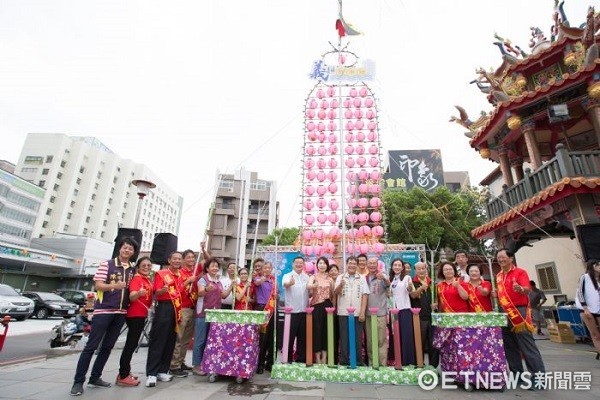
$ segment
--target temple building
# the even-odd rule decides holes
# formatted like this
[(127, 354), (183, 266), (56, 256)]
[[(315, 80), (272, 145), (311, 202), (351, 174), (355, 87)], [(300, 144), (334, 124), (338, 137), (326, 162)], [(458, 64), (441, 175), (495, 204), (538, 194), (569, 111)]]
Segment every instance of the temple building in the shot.
[(471, 121), (464, 109), (458, 106), (459, 116), (450, 118), (469, 130), (464, 134), (470, 138), (470, 146), (482, 156), (498, 165), (481, 183), (488, 186), (490, 195), (487, 205), (487, 222), (471, 231), (473, 236), (480, 239), (494, 239), (498, 247), (515, 246), (518, 251), (516, 258), (517, 264), (527, 269), (530, 276), (548, 296), (563, 294), (573, 300), (578, 279), (583, 272), (584, 260), (600, 257), (600, 74), (599, 41), (600, 15), (590, 6), (585, 21), (569, 21), (561, 1), (552, 14), (554, 23), (547, 37), (541, 29), (532, 27), (528, 53), (508, 40), (496, 34), (495, 44), (500, 49), (501, 63), (496, 70), (478, 69), (474, 83), (487, 97), (493, 108), (489, 113), (483, 112), (476, 121)]

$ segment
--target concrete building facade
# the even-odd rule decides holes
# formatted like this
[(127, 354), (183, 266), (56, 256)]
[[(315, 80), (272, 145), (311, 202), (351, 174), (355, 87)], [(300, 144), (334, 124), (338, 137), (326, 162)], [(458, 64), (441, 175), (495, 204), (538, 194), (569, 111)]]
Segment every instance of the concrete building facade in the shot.
[(12, 173), (0, 168), (0, 242), (17, 245), (28, 245), (33, 233), (39, 211), (45, 196), (45, 190), (17, 176)]
[(236, 262), (239, 266), (246, 265), (251, 261), (257, 245), (277, 226), (279, 207), (276, 197), (276, 183), (272, 181), (260, 180), (256, 172), (247, 171), (242, 168), (233, 174), (221, 174), (217, 172), (216, 183), (216, 195), (211, 209), (208, 233), (208, 249), (212, 256)]
[(70, 136), (64, 134), (30, 133), (27, 137), (14, 172), (27, 181), (45, 189), (45, 195), (31, 237), (52, 237), (59, 233), (85, 236), (112, 243), (120, 227), (133, 227), (138, 201), (136, 187), (130, 183), (135, 179), (142, 179), (154, 182), (156, 186), (143, 201), (139, 219), (139, 228), (144, 233), (140, 249), (147, 250), (151, 248), (155, 233), (161, 232), (178, 233), (183, 199), (170, 188), (147, 166), (122, 158), (94, 137)]

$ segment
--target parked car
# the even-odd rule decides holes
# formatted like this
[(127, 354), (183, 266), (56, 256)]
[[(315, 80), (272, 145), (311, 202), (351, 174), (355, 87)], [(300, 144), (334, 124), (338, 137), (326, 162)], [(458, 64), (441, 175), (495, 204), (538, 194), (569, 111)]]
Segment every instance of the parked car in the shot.
[(79, 307), (77, 304), (68, 301), (54, 293), (42, 292), (24, 292), (23, 295), (33, 300), (35, 304), (35, 307), (33, 315), (40, 319), (44, 319), (51, 316), (74, 317), (78, 311)]
[(58, 295), (62, 297), (66, 300), (74, 303), (81, 307), (89, 308), (90, 304), (91, 304), (93, 308), (93, 303), (96, 297), (96, 292), (74, 289), (58, 289), (54, 292)]
[(19, 294), (15, 289), (8, 285), (0, 284), (0, 316), (9, 316), (16, 319), (18, 321), (22, 321), (29, 317), (34, 311), (34, 302), (30, 299)]

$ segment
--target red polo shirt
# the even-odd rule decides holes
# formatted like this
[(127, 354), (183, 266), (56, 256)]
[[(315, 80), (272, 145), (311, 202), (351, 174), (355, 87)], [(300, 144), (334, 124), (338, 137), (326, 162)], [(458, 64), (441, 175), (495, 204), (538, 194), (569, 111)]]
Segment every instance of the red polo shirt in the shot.
[(129, 286), (129, 292), (136, 292), (144, 288), (147, 292), (145, 296), (141, 296), (131, 302), (127, 311), (127, 317), (131, 318), (134, 317), (142, 317), (144, 318), (148, 316), (148, 311), (152, 302), (152, 283), (148, 277), (137, 273), (132, 279)]
[(513, 287), (514, 283), (515, 282), (524, 288), (530, 288), (529, 280), (530, 281), (527, 271), (514, 265), (512, 265), (510, 270), (505, 275), (504, 271), (500, 271), (497, 275), (497, 281), (503, 280), (505, 282), (504, 286), (507, 294), (515, 306), (528, 306), (529, 302), (529, 299), (527, 294), (516, 292)]
[[(181, 274), (176, 275), (169, 269), (167, 268), (156, 273), (154, 277), (154, 289), (153, 289), (155, 293), (166, 285), (161, 274), (165, 274), (165, 275), (170, 277), (170, 284), (167, 285), (176, 287), (176, 293), (175, 297), (179, 297), (182, 290), (183, 290), (182, 286)], [(156, 301), (171, 301), (171, 296), (168, 290), (161, 295), (156, 295)]]
[[(437, 284), (441, 312), (469, 312), (469, 306), (467, 301), (462, 299), (459, 294), (458, 289), (444, 281)], [(468, 283), (465, 283), (462, 279), (458, 281), (463, 288), (468, 294)]]
[[(469, 282), (469, 290), (474, 293), (483, 308), (485, 312), (492, 312), (493, 308), (490, 294), (492, 289), (491, 283), (482, 279), (481, 286), (482, 288), (488, 290), (488, 296), (483, 296), (478, 288), (473, 286)], [(471, 313), (476, 311), (469, 301), (470, 311)]]
[[(195, 286), (194, 282), (191, 284), (186, 286), (184, 291), (182, 294), (182, 308), (195, 308), (195, 301), (192, 300), (192, 294), (191, 292)], [(184, 282), (193, 275), (193, 271), (185, 267), (181, 267), (179, 272), (180, 272), (182, 282)]]

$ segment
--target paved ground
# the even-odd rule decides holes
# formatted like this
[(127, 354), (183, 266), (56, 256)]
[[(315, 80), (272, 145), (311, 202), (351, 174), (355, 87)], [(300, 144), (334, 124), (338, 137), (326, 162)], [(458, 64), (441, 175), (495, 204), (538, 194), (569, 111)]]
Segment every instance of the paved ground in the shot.
[[(468, 393), (461, 389), (426, 391), (415, 386), (340, 384), (317, 382), (291, 382), (270, 380), (268, 374), (255, 376), (253, 382), (239, 385), (234, 383), (231, 378), (223, 378), (214, 383), (209, 383), (205, 377), (192, 376), (167, 383), (159, 382), (158, 386), (152, 389), (141, 386), (133, 388), (112, 387), (108, 389), (86, 388), (82, 398), (104, 400), (108, 398), (147, 399), (159, 399), (196, 400), (240, 397), (255, 400), (267, 400), (360, 399), (441, 399), (448, 400), (481, 399), (514, 399), (518, 398), (556, 400), (562, 399), (583, 400), (600, 399), (600, 361), (596, 360), (590, 346), (585, 344), (567, 345), (553, 343), (547, 340), (538, 340), (538, 345), (542, 353), (548, 371), (590, 371), (592, 375), (591, 391), (560, 390), (540, 392), (532, 392), (519, 389), (502, 392), (480, 391)], [(27, 363), (0, 368), (0, 399), (67, 399), (79, 353), (62, 356), (51, 358), (45, 361)], [(116, 375), (120, 350), (115, 349), (107, 364), (103, 378), (112, 382)], [(143, 347), (133, 358), (133, 372), (144, 378), (144, 368), (147, 350)]]

